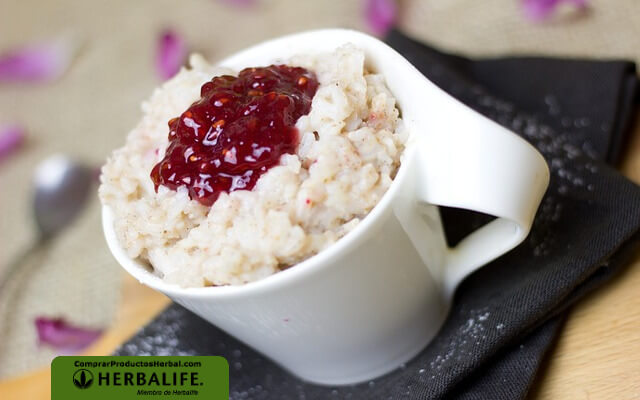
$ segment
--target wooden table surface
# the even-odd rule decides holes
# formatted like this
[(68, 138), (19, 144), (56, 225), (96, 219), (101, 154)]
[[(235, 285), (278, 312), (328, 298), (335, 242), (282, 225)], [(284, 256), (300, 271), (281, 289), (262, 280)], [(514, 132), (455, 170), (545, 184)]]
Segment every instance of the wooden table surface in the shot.
[[(640, 248), (628, 268), (612, 281), (576, 305), (571, 311), (561, 334), (547, 358), (529, 397), (531, 399), (599, 399), (640, 399)], [(127, 275), (123, 287), (122, 301), (116, 321), (100, 340), (87, 350), (86, 355), (107, 355), (149, 321), (170, 302), (166, 297), (142, 285)], [(50, 370), (46, 368), (16, 379), (0, 382), (0, 399), (50, 399)], [(628, 177), (640, 185), (640, 115), (620, 169)]]

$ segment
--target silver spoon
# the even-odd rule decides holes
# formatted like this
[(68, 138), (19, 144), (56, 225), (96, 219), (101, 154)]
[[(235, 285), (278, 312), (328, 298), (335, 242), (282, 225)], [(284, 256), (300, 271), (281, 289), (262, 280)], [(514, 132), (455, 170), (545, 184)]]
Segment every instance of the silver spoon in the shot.
[(49, 240), (69, 225), (85, 207), (94, 179), (94, 173), (92, 169), (63, 155), (54, 155), (39, 163), (35, 170), (33, 182), (33, 213), (37, 230), (37, 234), (35, 240), (9, 264), (0, 280), (0, 293), (2, 293), (5, 285), (28, 257), (45, 246)]
[(40, 240), (47, 240), (69, 225), (84, 208), (86, 204), (94, 178), (92, 169), (69, 158), (62, 155), (54, 155), (44, 160), (37, 166), (34, 176), (34, 187), (33, 210)]

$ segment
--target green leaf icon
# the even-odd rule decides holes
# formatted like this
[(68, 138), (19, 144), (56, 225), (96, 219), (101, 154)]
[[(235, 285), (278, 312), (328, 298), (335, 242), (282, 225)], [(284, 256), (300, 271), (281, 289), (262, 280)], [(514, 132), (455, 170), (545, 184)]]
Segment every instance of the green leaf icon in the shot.
[(93, 378), (91, 372), (87, 375), (84, 370), (80, 370), (78, 375), (77, 371), (74, 377), (73, 376), (73, 381), (76, 386), (81, 389), (85, 389), (89, 387), (91, 385)]

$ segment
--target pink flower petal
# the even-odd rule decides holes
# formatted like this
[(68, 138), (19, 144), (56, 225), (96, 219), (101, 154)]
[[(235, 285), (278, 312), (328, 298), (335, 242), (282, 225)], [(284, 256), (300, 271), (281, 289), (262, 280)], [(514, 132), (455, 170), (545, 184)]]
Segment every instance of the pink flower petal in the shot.
[(159, 76), (163, 79), (168, 79), (175, 75), (184, 64), (187, 54), (186, 44), (182, 37), (178, 35), (175, 31), (168, 29), (163, 31), (158, 39), (156, 55), (156, 69)]
[(21, 126), (15, 125), (8, 125), (4, 126), (0, 126), (0, 161), (7, 157), (17, 150), (24, 142), (25, 136), (25, 130)]
[(30, 45), (19, 49), (15, 49), (4, 54), (0, 55), (0, 82), (42, 82), (55, 80), (61, 76), (66, 70), (70, 63), (72, 55), (72, 49), (70, 43), (65, 40), (58, 40), (50, 42)]
[(384, 35), (394, 25), (397, 15), (397, 6), (394, 0), (366, 0), (365, 9), (365, 17), (368, 25), (372, 32), (378, 35)]
[(526, 16), (533, 21), (540, 21), (549, 17), (560, 3), (564, 2), (573, 4), (577, 8), (581, 9), (586, 7), (588, 1), (584, 0), (522, 0), (522, 5)]
[(45, 317), (38, 317), (35, 321), (39, 342), (40, 344), (44, 344), (54, 348), (59, 352), (63, 354), (72, 354), (77, 353), (85, 349), (91, 344), (102, 334), (102, 330), (81, 328), (73, 326), (60, 318), (53, 319)]

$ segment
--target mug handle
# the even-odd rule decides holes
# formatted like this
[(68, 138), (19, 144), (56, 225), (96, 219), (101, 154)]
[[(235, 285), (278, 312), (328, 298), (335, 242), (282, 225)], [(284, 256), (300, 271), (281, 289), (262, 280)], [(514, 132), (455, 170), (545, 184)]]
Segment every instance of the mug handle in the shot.
[(460, 282), (478, 268), (504, 254), (522, 242), (530, 231), (535, 214), (549, 183), (549, 171), (546, 161), (536, 149), (517, 135), (452, 98), (448, 98), (439, 104), (439, 116), (425, 119), (424, 124), (420, 124), (424, 134), (417, 137), (416, 156), (419, 164), (417, 196), (420, 201), (435, 205), (461, 208), (492, 215), (498, 218), (466, 236), (457, 246), (446, 249), (443, 271), (444, 291), (450, 297)]

